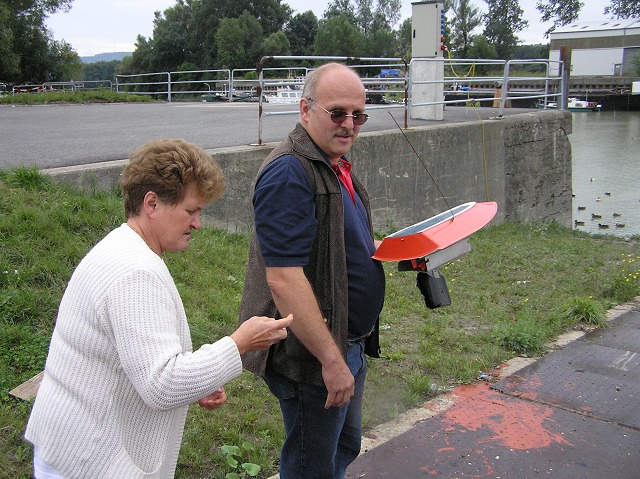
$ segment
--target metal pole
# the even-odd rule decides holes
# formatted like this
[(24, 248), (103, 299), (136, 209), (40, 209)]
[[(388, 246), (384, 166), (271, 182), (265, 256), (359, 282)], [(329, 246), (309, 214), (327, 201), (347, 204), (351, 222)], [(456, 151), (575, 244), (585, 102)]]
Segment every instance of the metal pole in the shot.
[(408, 82), (409, 72), (409, 67), (406, 61), (403, 58), (404, 64), (404, 128), (408, 130), (408, 119), (409, 97), (409, 86)]
[(171, 74), (170, 72), (166, 72), (167, 76), (167, 86), (168, 102), (171, 102), (172, 100), (171, 85)]
[(508, 86), (508, 82), (510, 66), (510, 61), (507, 61), (504, 66), (503, 77), (501, 88), (501, 97), (499, 111), (499, 117), (503, 117), (506, 101), (507, 92)]
[(571, 58), (572, 50), (571, 46), (565, 45), (560, 46), (560, 59), (562, 62), (562, 71), (561, 88), (562, 86), (561, 96), (560, 109), (565, 110), (568, 108), (569, 78), (570, 76), (571, 62)]
[(262, 146), (262, 124), (263, 102), (263, 93), (264, 76), (263, 78), (264, 72), (263, 65), (266, 58), (270, 57), (263, 57), (258, 64), (256, 68), (258, 72), (259, 78), (259, 83), (257, 89), (257, 93), (259, 98), (258, 113), (258, 145)]

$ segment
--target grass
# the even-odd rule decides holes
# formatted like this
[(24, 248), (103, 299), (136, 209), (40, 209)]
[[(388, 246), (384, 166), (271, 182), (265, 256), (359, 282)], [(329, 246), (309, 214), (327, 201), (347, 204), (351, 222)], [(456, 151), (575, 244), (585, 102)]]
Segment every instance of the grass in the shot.
[(68, 103), (84, 104), (89, 103), (109, 103), (132, 102), (149, 102), (153, 99), (149, 96), (115, 92), (110, 90), (86, 90), (88, 91), (62, 92), (58, 91), (52, 92), (28, 93), (21, 93), (13, 95), (0, 96), (0, 104), (38, 105), (43, 104)]
[[(458, 384), (472, 382), (515, 355), (543, 355), (547, 342), (568, 329), (604, 326), (604, 310), (640, 295), (640, 237), (625, 240), (611, 236), (591, 236), (552, 224), (539, 223), (530, 225), (506, 224), (482, 229), (471, 237), (473, 251), (440, 269), (450, 290), (453, 305), (429, 311), (415, 285), (416, 273), (398, 272), (394, 264), (386, 264), (387, 294), (381, 319), (383, 358), (371, 360), (365, 393), (364, 426), (370, 428)], [(43, 369), (58, 303), (75, 265), (98, 240), (124, 220), (120, 197), (116, 194), (83, 194), (52, 184), (36, 170), (20, 169), (0, 172), (0, 382), (0, 478), (31, 478), (31, 446), (22, 439), (31, 404), (10, 397), (7, 392)], [(187, 421), (176, 478), (219, 478), (235, 470), (221, 446), (241, 446), (241, 462), (260, 465), (259, 479), (271, 476), (277, 469), (278, 452), (283, 436), (279, 407), (261, 381), (246, 373), (227, 386), (228, 404), (213, 413), (192, 405)], [(188, 251), (167, 255), (166, 260), (186, 305), (195, 347), (229, 333), (235, 328), (247, 255), (248, 237), (204, 228), (196, 234)]]

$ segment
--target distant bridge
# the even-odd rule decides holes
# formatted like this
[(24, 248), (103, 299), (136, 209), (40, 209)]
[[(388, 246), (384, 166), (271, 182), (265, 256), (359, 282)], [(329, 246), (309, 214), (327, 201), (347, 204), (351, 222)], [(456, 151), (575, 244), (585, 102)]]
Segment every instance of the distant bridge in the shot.
[[(632, 95), (632, 83), (638, 79), (634, 77), (612, 76), (583, 76), (569, 78), (569, 97), (576, 97), (586, 100), (593, 100), (601, 104), (604, 111), (611, 110), (623, 110), (640, 111), (640, 95)], [(464, 91), (445, 91), (446, 100), (467, 98), (472, 99), (486, 96), (496, 91), (501, 86), (494, 81), (482, 82), (481, 79), (476, 78), (471, 89)], [(513, 76), (510, 80), (509, 89), (510, 96), (514, 94), (533, 94), (545, 91), (545, 78), (539, 80), (529, 77), (521, 81)], [(512, 107), (527, 108), (535, 107), (537, 100), (528, 98), (512, 98), (510, 102)]]

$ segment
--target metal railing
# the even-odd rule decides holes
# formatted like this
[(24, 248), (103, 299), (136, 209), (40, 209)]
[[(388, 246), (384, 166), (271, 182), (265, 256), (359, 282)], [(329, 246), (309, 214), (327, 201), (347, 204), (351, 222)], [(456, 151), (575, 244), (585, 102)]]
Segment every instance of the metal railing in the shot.
[[(255, 69), (228, 69), (161, 72), (116, 75), (115, 91), (160, 97), (172, 102), (175, 96), (181, 95), (183, 100), (192, 101), (195, 97), (200, 101), (233, 101), (239, 98), (237, 93), (244, 93), (243, 100), (258, 101), (258, 145), (262, 145), (263, 119), (270, 116), (298, 114), (300, 110), (264, 112), (264, 103), (276, 100), (282, 90), (297, 90), (298, 99), (308, 72), (313, 68), (304, 66), (280, 67), (265, 67), (266, 62), (276, 61), (320, 63), (330, 61), (344, 62), (359, 72), (367, 92), (367, 109), (404, 108), (404, 128), (408, 128), (412, 108), (424, 106), (490, 103), (499, 109), (498, 115), (502, 116), (512, 100), (538, 100), (544, 107), (553, 99), (558, 109), (563, 109), (567, 99), (568, 75), (561, 61), (543, 59), (525, 60), (512, 60), (429, 58), (412, 59), (408, 65), (402, 58), (365, 58), (334, 56), (264, 56)], [(59, 89), (76, 91), (86, 89), (113, 88), (112, 82), (107, 80), (91, 81), (72, 81), (66, 82), (49, 82), (37, 86), (39, 92)], [(440, 62), (444, 75), (440, 78), (425, 80), (414, 80), (412, 73), (417, 62)], [(412, 90), (419, 85), (430, 85), (437, 89), (437, 95), (427, 101), (419, 103), (412, 98)], [(247, 78), (248, 74), (257, 70), (257, 79)], [(530, 74), (535, 67), (540, 71), (540, 75)]]
[[(562, 62), (543, 59), (527, 60), (490, 60), (426, 58), (410, 60), (410, 71), (413, 71), (414, 65), (420, 62), (442, 62), (445, 74), (442, 79), (416, 81), (409, 74), (409, 92), (417, 85), (441, 85), (443, 94), (442, 100), (417, 103), (412, 101), (411, 94), (409, 100), (410, 109), (421, 106), (446, 105), (477, 103), (490, 103), (499, 108), (499, 116), (504, 116), (504, 110), (509, 104), (509, 100), (539, 100), (546, 105), (549, 99), (558, 99), (564, 95), (562, 76), (558, 76), (558, 72), (563, 72)], [(517, 66), (536, 66), (541, 66), (544, 70), (543, 76), (520, 75), (512, 76), (512, 69)], [(493, 70), (502, 69), (502, 76), (480, 75), (475, 74), (478, 68), (484, 68)], [(535, 88), (519, 89), (517, 85), (525, 83), (536, 83), (541, 86)], [(465, 73), (461, 75), (455, 72), (461, 68), (468, 68)], [(557, 101), (562, 109), (563, 102)], [(445, 99), (458, 96), (461, 98)]]
[[(40, 84), (25, 84), (12, 86), (11, 94), (28, 93), (64, 92), (72, 91), (70, 92), (96, 90), (113, 90), (113, 86), (111, 80), (95, 80), (79, 81), (69, 80), (71, 81), (59, 82), (47, 82)], [(0, 88), (7, 88), (6, 84), (0, 83)]]
[[(116, 75), (116, 92), (123, 93), (127, 93), (145, 95), (167, 95), (167, 100), (171, 101), (170, 72), (155, 72), (153, 73), (129, 74), (122, 74)], [(161, 88), (146, 89), (147, 88), (157, 86)], [(146, 80), (151, 78), (151, 82)], [(143, 87), (144, 89), (138, 88)]]
[(174, 95), (200, 95), (200, 99), (204, 100), (201, 95), (209, 96), (213, 99), (230, 96), (233, 90), (231, 86), (231, 71), (227, 69), (219, 69), (217, 70), (200, 70), (165, 72), (159, 72), (135, 74), (124, 74), (116, 75), (116, 91), (134, 94), (160, 96), (166, 96), (167, 101), (171, 102)]
[(47, 82), (43, 83), (44, 91), (73, 91), (102, 90), (104, 89), (113, 90), (113, 83), (109, 80), (99, 80), (77, 81), (71, 80), (64, 82)]
[[(563, 68), (562, 62), (544, 59), (524, 60), (456, 59), (433, 58), (413, 59), (408, 65), (400, 58), (368, 58), (303, 56), (298, 57), (284, 56), (262, 57), (258, 66), (259, 80), (258, 94), (260, 95), (258, 145), (262, 145), (263, 117), (298, 114), (299, 110), (291, 111), (264, 112), (262, 104), (270, 98), (263, 94), (271, 86), (292, 86), (301, 89), (304, 83), (297, 78), (290, 81), (280, 80), (265, 80), (263, 73), (269, 69), (264, 67), (265, 61), (278, 60), (307, 60), (340, 61), (350, 63), (357, 61), (369, 61), (378, 63), (349, 65), (356, 69), (388, 68), (395, 67), (401, 72), (396, 76), (384, 78), (378, 75), (373, 77), (363, 74), (361, 78), (367, 90), (368, 98), (373, 94), (378, 94), (385, 100), (381, 106), (368, 105), (366, 109), (389, 108), (404, 108), (404, 128), (408, 127), (412, 108), (422, 106), (467, 104), (480, 105), (487, 103), (499, 109), (498, 116), (502, 116), (512, 100), (538, 100), (544, 107), (552, 100), (556, 100), (557, 107), (562, 110), (566, 97), (564, 75), (568, 74)], [(445, 74), (442, 79), (414, 81), (412, 73), (417, 62), (442, 62)], [(413, 100), (412, 93), (414, 85), (432, 85), (441, 89), (442, 100), (418, 103)], [(535, 67), (542, 73), (535, 76), (529, 72)], [(522, 84), (537, 85), (532, 88), (520, 88)], [(395, 101), (389, 102), (389, 97), (395, 97)], [(465, 70), (464, 74), (457, 73), (460, 69)], [(488, 70), (488, 75), (481, 71)]]
[[(402, 66), (402, 77), (379, 77), (375, 78), (361, 75), (362, 80), (366, 87), (376, 86), (372, 89), (366, 89), (371, 93), (388, 94), (392, 92), (393, 87), (402, 85), (402, 90), (396, 90), (393, 94), (402, 94), (406, 101), (407, 95), (407, 65), (402, 58), (368, 58), (333, 56), (266, 56), (261, 58), (257, 68), (259, 79), (259, 85), (257, 91), (259, 101), (258, 114), (258, 145), (262, 145), (263, 117), (268, 116), (289, 115), (298, 114), (299, 111), (264, 112), (263, 102), (270, 102), (265, 93), (275, 86), (277, 92), (277, 88), (296, 89), (301, 90), (304, 84), (304, 79), (296, 77), (285, 80), (273, 79), (265, 79), (264, 75), (265, 71), (273, 71), (282, 70), (287, 68), (265, 68), (265, 63), (269, 61), (329, 61), (344, 62), (356, 70), (376, 69)], [(403, 100), (402, 104), (394, 106), (405, 109), (405, 129), (407, 125), (407, 102)], [(372, 110), (377, 107), (367, 107)], [(372, 62), (364, 64), (360, 62)]]

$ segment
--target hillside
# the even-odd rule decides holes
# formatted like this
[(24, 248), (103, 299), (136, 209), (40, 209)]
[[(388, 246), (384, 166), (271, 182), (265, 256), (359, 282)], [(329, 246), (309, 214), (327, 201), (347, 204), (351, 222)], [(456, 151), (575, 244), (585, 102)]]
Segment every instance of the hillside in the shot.
[(91, 56), (85, 56), (81, 57), (82, 63), (94, 63), (102, 61), (109, 62), (114, 60), (118, 61), (122, 60), (126, 56), (131, 56), (132, 52), (114, 52), (110, 53), (104, 53), (98, 54)]

